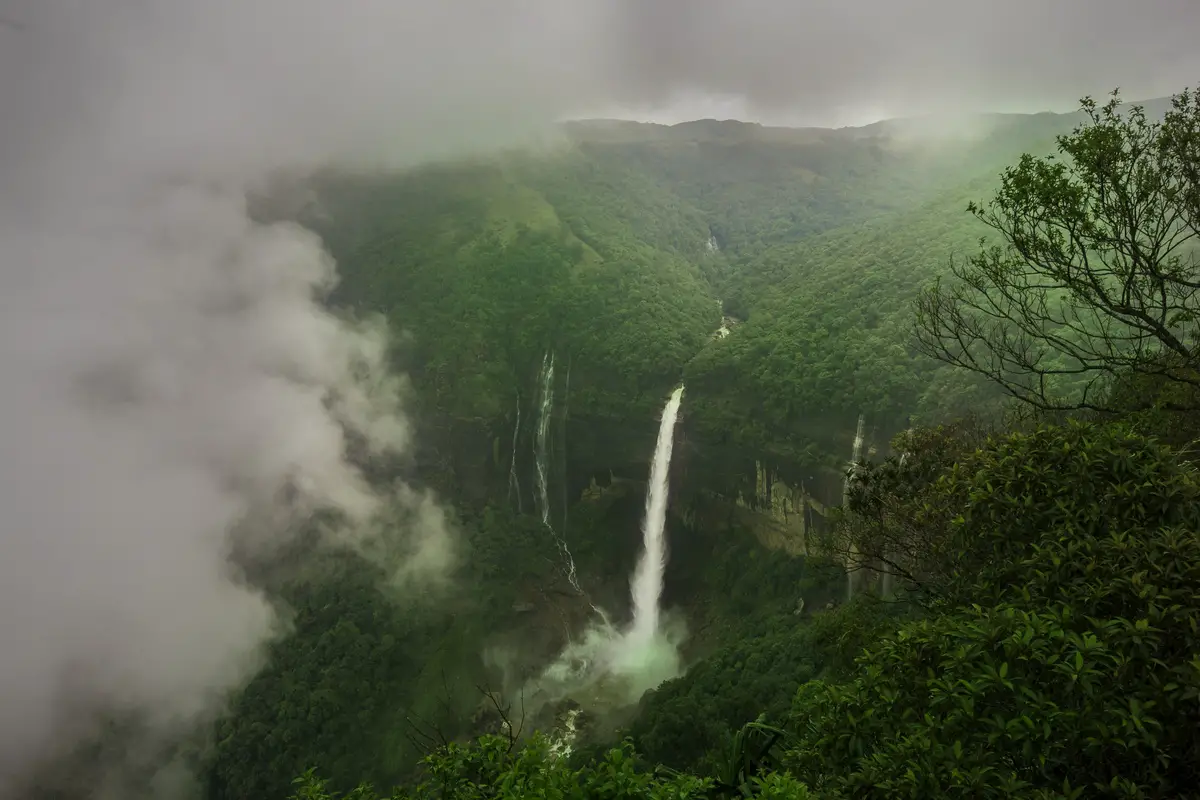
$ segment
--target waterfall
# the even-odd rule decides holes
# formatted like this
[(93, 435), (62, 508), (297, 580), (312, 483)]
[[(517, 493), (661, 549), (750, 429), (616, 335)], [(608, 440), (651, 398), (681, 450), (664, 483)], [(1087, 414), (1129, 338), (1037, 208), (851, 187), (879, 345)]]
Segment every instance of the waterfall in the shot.
[(851, 475), (849, 474), (856, 466), (860, 458), (862, 448), (864, 441), (864, 431), (865, 415), (860, 414), (857, 425), (856, 433), (852, 448), (852, 455), (844, 482), (843, 495), (843, 506), (847, 505), (848, 501)]
[(519, 482), (516, 469), (517, 457), (517, 451), (521, 421), (521, 410), (520, 395), (518, 391), (516, 406), (516, 419), (513, 434), (509, 479), (509, 494), (510, 500), (515, 492), (518, 513), (522, 512), (522, 501)]
[(538, 512), (544, 524), (551, 528), (548, 482), (549, 427), (553, 411), (554, 391), (554, 354), (549, 352), (544, 357), (539, 379), (540, 387), (540, 406), (535, 437), (535, 462)]
[[(569, 639), (557, 659), (527, 685), (531, 697), (542, 697), (541, 703), (570, 699), (580, 703), (629, 705), (636, 702), (645, 692), (681, 674), (679, 648), (686, 632), (672, 619), (661, 623), (659, 606), (666, 558), (664, 535), (674, 430), (684, 390), (682, 385), (674, 391), (663, 410), (651, 469), (643, 526), (644, 548), (631, 582), (634, 618), (628, 628), (616, 629), (602, 609), (592, 604), (596, 617), (580, 638)], [(553, 754), (568, 753), (574, 741), (576, 717), (568, 713), (551, 748)], [(550, 369), (548, 360), (543, 371)]]
[(562, 558), (568, 582), (579, 594), (585, 594), (578, 583), (576, 568), (572, 555), (565, 541), (555, 530), (551, 518), (551, 508), (549, 498), (549, 441), (550, 425), (554, 408), (554, 374), (555, 360), (553, 352), (547, 352), (543, 359), (540, 375), (540, 405), (535, 438), (535, 460), (537, 493), (536, 500), (541, 521), (554, 538)]
[(671, 395), (662, 414), (647, 492), (643, 525), (643, 552), (632, 581), (633, 619), (629, 639), (636, 645), (649, 643), (659, 631), (659, 604), (666, 561), (666, 553), (664, 532), (669, 486), (669, 470), (672, 453), (674, 430), (684, 389), (681, 385)]
[[(851, 473), (857, 466), (861, 453), (864, 437), (864, 427), (865, 415), (860, 413), (855, 438), (853, 443), (851, 463), (844, 482), (843, 499), (842, 503), (843, 508), (848, 505)], [(856, 544), (852, 541), (849, 546), (847, 580), (847, 601), (853, 599), (856, 581), (856, 574), (859, 566), (858, 561), (859, 551)]]

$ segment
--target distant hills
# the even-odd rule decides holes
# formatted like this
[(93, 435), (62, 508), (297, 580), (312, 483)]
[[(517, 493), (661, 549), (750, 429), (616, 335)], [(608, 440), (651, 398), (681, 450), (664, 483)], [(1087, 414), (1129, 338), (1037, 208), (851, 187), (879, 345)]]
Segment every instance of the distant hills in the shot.
[[(652, 418), (675, 382), (689, 380), (685, 427), (735, 450), (784, 463), (840, 458), (859, 413), (868, 413), (882, 438), (913, 415), (931, 420), (994, 400), (988, 389), (915, 354), (910, 335), (913, 297), (957, 258), (973, 252), (987, 231), (965, 212), (967, 201), (987, 199), (1003, 169), (1025, 153), (1050, 153), (1057, 137), (1080, 123), (1081, 113), (962, 114), (896, 119), (850, 128), (790, 128), (727, 120), (698, 120), (672, 125), (605, 119), (565, 122), (562, 147), (426, 167), (389, 176), (324, 176), (314, 184), (306, 217), (338, 257), (342, 279), (335, 301), (383, 312), (404, 335), (406, 362), (425, 419), (468, 420), (491, 441), (510, 441), (518, 405), (534, 398), (537, 367), (549, 349), (571, 366), (569, 409), (573, 419), (596, 425)], [(718, 306), (744, 323), (721, 341), (710, 340), (720, 318)], [(1169, 98), (1142, 103), (1153, 116), (1169, 108)], [(497, 444), (496, 469), (509, 461)]]
[[(584, 118), (563, 123), (562, 127), (576, 140), (596, 143), (675, 142), (751, 142), (785, 144), (805, 144), (827, 140), (831, 137), (858, 139), (906, 137), (916, 130), (935, 134), (938, 128), (982, 130), (1002, 135), (1037, 129), (1056, 129), (1077, 123), (1083, 118), (1082, 111), (1066, 112), (1045, 111), (1028, 113), (992, 112), (960, 112), (891, 118), (860, 126), (824, 127), (815, 126), (797, 127), (763, 125), (759, 122), (707, 118), (671, 124), (644, 122), (615, 118)], [(1124, 103), (1122, 109), (1141, 106), (1152, 119), (1160, 117), (1170, 108), (1171, 100), (1168, 96)]]

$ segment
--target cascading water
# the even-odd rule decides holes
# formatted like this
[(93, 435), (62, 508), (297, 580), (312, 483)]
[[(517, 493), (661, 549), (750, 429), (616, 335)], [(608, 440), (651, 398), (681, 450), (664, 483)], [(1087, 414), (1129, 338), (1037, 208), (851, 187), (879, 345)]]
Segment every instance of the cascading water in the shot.
[(652, 464), (643, 524), (643, 552), (635, 572), (631, 587), (633, 604), (633, 622), (627, 637), (631, 645), (635, 647), (649, 643), (657, 636), (659, 625), (659, 604), (667, 555), (664, 532), (669, 488), (669, 470), (673, 446), (674, 430), (684, 390), (681, 385), (671, 395), (663, 411)]
[(554, 353), (547, 353), (544, 357), (539, 379), (540, 389), (540, 406), (535, 437), (535, 462), (538, 512), (544, 525), (550, 526), (550, 510), (548, 488), (548, 475), (549, 427), (553, 411), (554, 393)]
[[(679, 646), (686, 634), (680, 620), (662, 619), (659, 606), (666, 560), (665, 527), (673, 437), (684, 389), (682, 385), (674, 391), (663, 410), (652, 464), (643, 520), (643, 551), (631, 582), (633, 617), (629, 627), (619, 630), (612, 625), (602, 610), (593, 605), (598, 619), (577, 639), (569, 641), (557, 659), (528, 687), (528, 695), (540, 706), (570, 698), (595, 708), (625, 707), (635, 702), (647, 691), (680, 674)], [(569, 743), (572, 718), (565, 723), (561, 738)]]
[(540, 377), (540, 405), (535, 438), (535, 462), (537, 493), (536, 500), (540, 517), (543, 524), (551, 533), (560, 551), (565, 569), (567, 580), (578, 593), (585, 594), (578, 583), (575, 564), (571, 553), (564, 539), (555, 531), (551, 518), (551, 508), (549, 500), (549, 431), (554, 408), (554, 376), (555, 358), (551, 351), (544, 356)]

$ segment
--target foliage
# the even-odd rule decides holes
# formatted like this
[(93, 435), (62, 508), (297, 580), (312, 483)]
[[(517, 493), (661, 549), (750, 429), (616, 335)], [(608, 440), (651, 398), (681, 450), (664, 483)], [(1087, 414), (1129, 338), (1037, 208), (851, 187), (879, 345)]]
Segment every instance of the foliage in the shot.
[[(973, 407), (996, 399), (969, 381), (948, 379), (907, 346), (909, 303), (940, 261), (978, 239), (977, 222), (950, 212), (992, 167), (1065, 126), (1063, 116), (987, 120), (994, 130), (978, 140), (941, 142), (936, 149), (888, 140), (889, 131), (788, 131), (747, 124), (703, 122), (670, 127), (602, 122), (567, 126), (568, 143), (556, 151), (427, 168), (385, 178), (325, 177), (316, 187), (316, 210), (307, 215), (332, 247), (342, 277), (334, 302), (382, 311), (407, 338), (403, 350), (423, 425), (442, 415), (511, 429), (513, 397), (532, 397), (537, 365), (550, 347), (571, 370), (569, 405), (575, 416), (614, 419), (651, 414), (681, 376), (698, 390), (689, 394), (689, 420), (707, 437), (785, 463), (819, 467), (839, 447), (818, 435), (865, 411), (891, 431), (910, 412)], [(719, 323), (716, 300), (747, 321), (724, 340), (710, 340)]]
[(1192, 467), (1180, 463), (1168, 450), (1119, 424), (1102, 426), (1073, 422), (1064, 427), (1047, 427), (994, 440), (992, 444), (958, 465), (940, 482), (937, 503), (959, 511), (949, 528), (955, 564), (943, 595), (947, 603), (966, 605), (998, 599), (1008, 587), (1027, 580), (1025, 558), (1047, 537), (1100, 537), (1117, 530), (1182, 526), (1200, 532), (1200, 484)]
[(1196, 500), (1200, 476), (1165, 450), (1122, 429), (1075, 425), (997, 440), (972, 463), (942, 480), (947, 496), (965, 499), (958, 542), (968, 548), (955, 589), (940, 615), (910, 624), (863, 654), (857, 678), (842, 686), (812, 682), (799, 693), (794, 713), (802, 734), (791, 760), (798, 777), (831, 794), (857, 797), (970, 796), (987, 797), (1179, 797), (1194, 792), (1200, 760), (1197, 708), (1199, 698), (1200, 542)]
[[(1135, 432), (1163, 422), (1144, 418), (1116, 426), (1045, 427), (988, 439), (970, 426), (918, 429), (898, 443), (909, 455), (861, 467), (843, 528), (869, 560), (894, 559), (930, 613), (892, 637), (904, 609), (865, 598), (801, 622), (791, 611), (808, 575), (801, 562), (704, 531), (674, 550), (668, 592), (711, 625), (716, 652), (647, 697), (632, 736), (647, 757), (714, 778), (648, 771), (629, 745), (573, 766), (540, 737), (517, 749), (504, 739), (440, 748), (422, 763), (421, 784), (398, 790), (396, 797), (806, 797), (801, 780), (829, 796), (1162, 795), (1192, 791), (1196, 754), (1196, 480), (1191, 468)], [(584, 420), (653, 419), (667, 390), (682, 378), (689, 386), (684, 434), (793, 470), (840, 466), (849, 451), (846, 434), (861, 411), (889, 432), (954, 410), (995, 408), (1000, 388), (924, 358), (906, 339), (913, 299), (952, 252), (975, 245), (988, 220), (952, 212), (971, 193), (992, 189), (985, 168), (1016, 142), (1035, 143), (1063, 119), (1011, 123), (1018, 133), (955, 149), (953, 158), (911, 152), (866, 134), (772, 133), (754, 126), (590, 127), (554, 156), (432, 168), (379, 180), (331, 179), (318, 191), (325, 234), (345, 277), (333, 301), (386, 314), (395, 330), (411, 333), (398, 355), (412, 378), (419, 420), (440, 419), (470, 431), (512, 430), (513, 397), (529, 400), (543, 354), (556, 352), (571, 416)], [(331, 798), (364, 780), (386, 787), (413, 777), (407, 725), (415, 716), (432, 723), (443, 739), (465, 738), (485, 637), (521, 623), (512, 606), (555, 580), (557, 552), (537, 519), (516, 514), (487, 494), (462, 520), (470, 549), (460, 587), (434, 614), (373, 592), (374, 578), (311, 583), (286, 598), (295, 610), (297, 633), (276, 645), (271, 664), (234, 702), (234, 715), (219, 731), (209, 796), (283, 796), (287, 778), (309, 767), (297, 797)], [(575, 506), (569, 510), (582, 574), (616, 578), (607, 589), (624, 595), (625, 569), (616, 569), (624, 526)], [(1155, 135), (1186, 185), (1194, 99), (1183, 98)], [(1130, 367), (1109, 391), (1137, 397), (1149, 370)], [(719, 299), (743, 321), (715, 340)], [(1027, 158), (1001, 180), (1001, 198), (1026, 165), (1056, 163)], [(1155, 375), (1175, 375), (1180, 363), (1160, 358)], [(1194, 196), (1180, 190), (1176, 207), (1194, 210)], [(1158, 388), (1161, 411), (1174, 402), (1171, 388)], [(366, 785), (346, 796), (376, 797)], [(911, 178), (916, 163), (935, 168)]]
[(480, 658), (480, 644), (486, 635), (511, 623), (513, 606), (529, 588), (550, 585), (557, 565), (546, 557), (546, 533), (539, 521), (500, 509), (486, 509), (482, 513), (458, 521), (465, 549), (453, 591), (434, 593), (427, 602), (387, 593), (387, 575), (378, 567), (350, 554), (311, 557), (314, 568), (271, 582), (267, 588), (284, 608), (292, 630), (271, 645), (265, 666), (232, 701), (230, 715), (219, 724), (205, 773), (208, 798), (283, 797), (295, 774), (315, 767), (336, 787), (347, 788), (364, 779), (387, 785), (407, 777), (429, 741), (449, 740), (468, 731), (463, 724), (482, 700), (478, 687), (488, 679)]
[[(335, 302), (383, 312), (397, 329), (407, 333), (407, 363), (423, 413), (492, 421), (505, 418), (515, 395), (529, 393), (543, 354), (553, 348), (572, 368), (572, 407), (581, 413), (628, 414), (643, 400), (647, 414), (670, 388), (688, 358), (701, 348), (718, 324), (716, 304), (698, 269), (673, 253), (638, 240), (618, 224), (603, 226), (608, 237), (581, 239), (540, 192), (511, 178), (495, 164), (422, 171), (383, 179), (330, 179), (319, 188), (328, 219), (317, 223), (332, 238), (342, 278)], [(369, 206), (372, 226), (356, 219)]]
[(952, 269), (958, 284), (930, 289), (919, 301), (917, 331), (923, 350), (934, 357), (988, 377), (1018, 399), (1044, 408), (1111, 410), (1104, 399), (1113, 376), (1130, 370), (1194, 387), (1198, 385), (1197, 314), (1200, 304), (1197, 252), (1196, 178), (1200, 163), (1200, 95), (1180, 94), (1163, 122), (1152, 122), (1139, 106), (1122, 113), (1117, 92), (1103, 108), (1087, 97), (1082, 102), (1089, 121), (1057, 140), (1061, 158), (1025, 156), (1002, 176), (1001, 187), (987, 207), (972, 203), (970, 211), (1004, 240)]
[[(683, 800), (714, 797), (714, 781), (687, 775), (664, 775), (638, 770), (634, 752), (628, 743), (607, 753), (603, 760), (576, 770), (570, 768), (566, 760), (556, 756), (551, 742), (540, 736), (516, 750), (507, 739), (486, 736), (472, 747), (452, 745), (427, 757), (423, 763), (428, 778), (413, 790), (397, 789), (390, 797), (396, 800), (422, 800), (435, 797), (450, 800)], [(784, 775), (774, 775), (753, 781), (742, 796), (770, 800), (804, 800), (809, 796), (803, 786)], [(297, 780), (293, 800), (376, 800), (381, 796), (365, 785), (346, 795), (333, 794), (312, 770)]]
[(804, 617), (788, 612), (742, 626), (739, 637), (693, 666), (684, 676), (666, 683), (646, 695), (629, 733), (641, 753), (654, 762), (703, 774), (719, 774), (743, 725), (757, 719), (777, 726), (787, 719), (797, 688), (811, 679), (843, 677), (851, 672), (859, 652), (881, 634), (895, 628), (897, 606), (887, 607), (865, 596), (862, 601)]
[(860, 412), (890, 431), (902, 429), (908, 416), (918, 413), (935, 420), (968, 408), (984, 414), (997, 405), (1000, 392), (927, 359), (910, 346), (911, 305), (937, 265), (978, 240), (980, 225), (968, 216), (956, 212), (967, 195), (957, 192), (927, 205), (866, 224), (844, 227), (799, 243), (767, 249), (740, 273), (754, 293), (748, 320), (736, 326), (731, 335), (702, 350), (687, 366), (691, 420), (706, 436), (761, 453), (778, 462), (823, 463), (838, 469), (850, 453), (849, 441), (832, 441), (832, 431), (852, 432)]
[(865, 572), (870, 579), (899, 583), (888, 587), (921, 604), (935, 598), (953, 566), (949, 522), (957, 510), (940, 502), (938, 481), (984, 442), (988, 427), (973, 417), (930, 428), (915, 428), (898, 435), (892, 445), (893, 454), (876, 464), (863, 459), (848, 470), (846, 506), (834, 510), (832, 524), (825, 536), (824, 549), (839, 558), (852, 573)]

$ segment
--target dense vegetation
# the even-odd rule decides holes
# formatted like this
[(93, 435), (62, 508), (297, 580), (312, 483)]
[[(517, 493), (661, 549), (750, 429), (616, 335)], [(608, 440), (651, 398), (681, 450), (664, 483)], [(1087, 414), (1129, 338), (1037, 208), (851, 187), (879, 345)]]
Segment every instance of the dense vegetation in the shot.
[[(561, 149), (378, 179), (324, 176), (305, 219), (322, 231), (344, 267), (336, 302), (383, 315), (409, 337), (396, 357), (412, 376), (418, 413), (444, 460), (417, 465), (419, 476), (455, 499), (467, 548), (453, 590), (431, 602), (389, 596), (369, 569), (351, 559), (256, 578), (293, 614), (295, 633), (277, 643), (268, 666), (235, 700), (206, 765), (208, 797), (376, 798), (372, 784), (411, 798), (1188, 797), (1200, 787), (1200, 473), (1187, 455), (1197, 431), (1195, 380), (1200, 94), (1183, 95), (1163, 121), (1113, 104), (1070, 117), (999, 118), (989, 135), (928, 150), (902, 144), (877, 127), (853, 131), (784, 131), (712, 121), (669, 128), (597, 121), (570, 126)], [(667, 602), (686, 613), (697, 639), (688, 673), (648, 693), (619, 731), (585, 728), (568, 757), (554, 735), (524, 737), (480, 720), (485, 690), (505, 682), (488, 648), (521, 651), (524, 670), (552, 657), (564, 625), (582, 625), (596, 596), (619, 610), (636, 545), (641, 485), (619, 479), (566, 496), (595, 475), (558, 475), (564, 507), (555, 530), (570, 539), (587, 598), (572, 591), (546, 527), (504, 489), (517, 414), (536, 415), (538, 367), (550, 351), (564, 367), (560, 421), (596, 425), (652, 419), (670, 387), (686, 379), (685, 437), (776, 464), (839, 470), (860, 412), (889, 433), (920, 423), (853, 471), (847, 502), (802, 559), (763, 549), (745, 527), (673, 519)], [(499, 488), (464, 499), (448, 473), (481, 459)], [(456, 452), (430, 432), (439, 425), (467, 430), (482, 446)], [(719, 304), (736, 319), (728, 336), (713, 339)], [(1016, 395), (1028, 413), (998, 416), (1003, 398)], [(851, 568), (852, 599), (845, 603), (842, 564)], [(1038, 374), (1066, 375), (1048, 393)]]
[[(1200, 682), (1196, 632), (1200, 619), (1200, 540), (1196, 535), (1200, 474), (1166, 449), (1123, 427), (1075, 423), (994, 437), (965, 464), (943, 475), (938, 491), (955, 519), (947, 531), (960, 557), (985, 568), (952, 573), (935, 608), (921, 619), (890, 627), (876, 617), (822, 622), (856, 638), (832, 642), (846, 653), (863, 648), (851, 671), (835, 652), (830, 664), (821, 666), (820, 626), (794, 638), (728, 652), (678, 684), (658, 691), (642, 742), (673, 760), (685, 760), (717, 744), (716, 753), (697, 762), (715, 775), (708, 783), (677, 776), (665, 787), (649, 773), (636, 774), (618, 750), (607, 764), (572, 769), (537, 744), (510, 752), (491, 739), (478, 751), (449, 750), (429, 757), (429, 781), (415, 796), (498, 797), (620, 797), (707, 796), (738, 779), (757, 797), (896, 797), (928, 796), (1033, 797), (1180, 797), (1194, 789), (1200, 757), (1197, 729)], [(762, 700), (772, 704), (791, 680), (800, 684), (790, 703), (766, 710), (781, 721), (778, 757), (753, 750), (744, 734), (708, 733), (712, 725), (750, 713), (742, 687), (763, 690)], [(739, 658), (731, 675), (727, 659)]]

